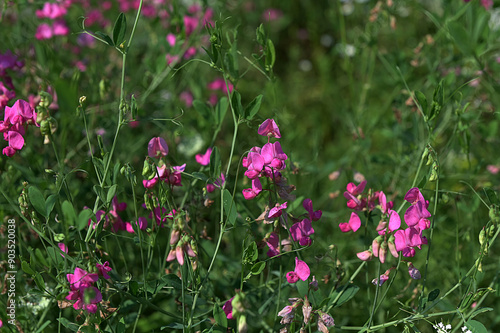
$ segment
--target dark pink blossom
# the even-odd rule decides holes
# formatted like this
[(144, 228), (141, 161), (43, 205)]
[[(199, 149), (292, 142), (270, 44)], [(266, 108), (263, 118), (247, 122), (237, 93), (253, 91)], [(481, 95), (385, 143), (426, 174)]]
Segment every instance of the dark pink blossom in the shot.
[(159, 137), (154, 137), (149, 141), (148, 146), (148, 156), (152, 158), (157, 158), (165, 156), (167, 156), (169, 151), (168, 146), (166, 142), (163, 138)]
[(107, 273), (111, 271), (113, 269), (109, 266), (109, 262), (107, 261), (106, 260), (104, 264), (96, 264), (96, 266), (98, 270), (98, 275), (103, 277), (105, 279), (110, 279), (110, 277)]
[(310, 220), (308, 219), (303, 219), (303, 220), (297, 223), (296, 223), (290, 227), (290, 232), (294, 241), (299, 241), (300, 246), (309, 246), (312, 242), (310, 238), (308, 237), (313, 234), (314, 234), (314, 229), (312, 228), (312, 224)]
[(243, 195), (246, 200), (250, 200), (256, 197), (262, 190), (262, 186), (260, 180), (257, 178), (256, 178), (252, 180), (252, 188), (245, 189), (241, 192), (243, 192)]
[(281, 135), (279, 129), (277, 125), (273, 119), (267, 119), (259, 126), (258, 130), (258, 134), (261, 135), (269, 137), (281, 138)]
[(282, 211), (287, 208), (287, 202), (284, 203), (280, 205), (277, 204), (276, 206), (271, 209), (270, 209), (268, 217), (271, 218), (276, 218), (282, 215)]
[(339, 227), (342, 232), (347, 232), (351, 231), (355, 232), (359, 229), (361, 225), (361, 221), (358, 215), (354, 212), (352, 212), (349, 221), (346, 223), (341, 223), (340, 222)]
[(308, 212), (310, 220), (313, 221), (317, 221), (321, 218), (322, 214), (322, 211), (320, 210), (314, 211), (313, 208), (312, 200), (308, 198), (307, 198), (303, 201), (303, 205), (304, 209)]
[(279, 247), (279, 237), (276, 233), (272, 232), (269, 236), (268, 240), (266, 242), (269, 248), (267, 255), (269, 257), (273, 257), (279, 255), (280, 252)]
[(295, 267), (294, 271), (288, 272), (286, 275), (287, 281), (290, 283), (296, 283), (299, 279), (303, 281), (306, 281), (310, 275), (310, 270), (308, 266), (304, 261), (300, 260), (296, 257), (295, 260)]
[[(58, 246), (61, 251), (67, 254), (68, 252), (68, 247), (63, 243), (58, 243)], [(61, 256), (64, 257), (65, 257), (65, 255), (61, 253)]]
[(222, 308), (224, 312), (226, 315), (227, 319), (233, 319), (232, 311), (233, 309), (232, 305), (232, 301), (234, 298), (234, 296), (227, 301), (226, 301)]
[(195, 156), (196, 162), (200, 164), (205, 166), (209, 164), (210, 162), (210, 157), (212, 152), (212, 148), (210, 146), (204, 154), (198, 154)]

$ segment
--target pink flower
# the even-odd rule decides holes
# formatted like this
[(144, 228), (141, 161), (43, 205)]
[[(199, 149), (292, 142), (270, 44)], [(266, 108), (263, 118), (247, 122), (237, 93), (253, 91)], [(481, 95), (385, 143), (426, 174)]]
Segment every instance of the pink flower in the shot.
[(252, 180), (252, 188), (245, 189), (241, 192), (243, 192), (243, 195), (246, 200), (250, 200), (256, 197), (262, 190), (262, 186), (260, 180), (257, 178)]
[(52, 28), (53, 34), (56, 36), (64, 36), (69, 34), (69, 29), (64, 20), (58, 20), (54, 22)]
[(411, 205), (405, 212), (404, 217), (406, 224), (410, 227), (414, 227), (419, 229), (417, 230), (424, 230), (430, 228), (430, 220), (427, 218), (432, 217), (430, 213), (421, 201), (417, 201), (416, 203)]
[(39, 25), (35, 34), (35, 38), (39, 39), (37, 40), (49, 39), (53, 37), (53, 32), (52, 28), (49, 24), (45, 23), (43, 23)]
[(110, 279), (110, 277), (107, 273), (111, 271), (112, 269), (113, 268), (109, 267), (109, 262), (107, 261), (103, 264), (96, 264), (96, 266), (98, 270), (98, 275), (103, 277), (105, 279)]
[(371, 250), (367, 250), (362, 252), (357, 253), (357, 256), (360, 260), (365, 261), (370, 261), (373, 257), (373, 252)]
[(266, 166), (270, 167), (276, 170), (281, 170), (285, 168), (285, 160), (287, 160), (287, 155), (283, 151), (279, 142), (273, 143), (268, 143), (263, 146), (261, 150), (260, 155), (263, 159)]
[(310, 270), (308, 266), (304, 261), (300, 260), (296, 257), (295, 262), (295, 268), (293, 272), (292, 271), (287, 273), (286, 276), (288, 282), (291, 283), (296, 283), (299, 279), (303, 281), (306, 281), (310, 275)]
[(382, 274), (378, 279), (376, 278), (372, 280), (372, 284), (382, 286), (389, 278), (389, 276), (386, 271), (386, 273)]
[(76, 267), (73, 274), (67, 274), (67, 279), (70, 284), (71, 289), (72, 288), (79, 289), (82, 284), (90, 284), (97, 281), (99, 276), (95, 273), (91, 274), (84, 270), (79, 268), (80, 267)]
[(347, 232), (351, 231), (355, 232), (359, 229), (361, 225), (361, 221), (358, 215), (354, 212), (352, 212), (348, 223), (341, 223), (340, 222), (339, 227), (342, 232)]
[(487, 169), (491, 174), (495, 175), (499, 173), (500, 171), (500, 167), (495, 165), (489, 165), (488, 164)]
[(158, 158), (163, 156), (167, 156), (169, 149), (168, 151), (168, 146), (166, 142), (163, 138), (159, 137), (154, 137), (149, 141), (148, 146), (148, 156), (152, 158)]
[(269, 236), (268, 242), (267, 240), (266, 243), (268, 245), (269, 249), (267, 253), (268, 258), (269, 257), (273, 257), (279, 255), (280, 252), (279, 247), (279, 237), (276, 233), (272, 232)]
[(196, 162), (200, 164), (205, 166), (209, 164), (210, 162), (210, 157), (212, 152), (212, 148), (210, 146), (205, 153), (206, 154), (198, 154), (195, 156)]
[(186, 242), (185, 244), (179, 245), (176, 246), (174, 250), (173, 248), (169, 253), (166, 260), (168, 262), (172, 261), (176, 259), (181, 266), (184, 264), (184, 254), (186, 254), (191, 257), (196, 257), (196, 255), (193, 250), (190, 244)]
[(420, 249), (421, 245), (427, 244), (427, 239), (421, 235), (420, 231), (414, 228), (410, 227), (404, 230), (399, 230), (394, 233), (395, 239), (395, 245), (397, 252), (402, 251), (403, 256), (408, 257), (413, 257), (415, 254), (415, 247)]
[[(68, 249), (66, 245), (63, 243), (58, 243), (58, 246), (61, 251), (65, 253), (68, 253)], [(61, 252), (61, 256), (64, 257), (66, 257), (62, 254)]]
[(226, 87), (226, 82), (225, 80), (221, 78), (218, 78), (208, 84), (207, 87), (208, 89), (213, 90), (220, 90), (227, 95), (229, 89), (229, 92), (232, 92), (234, 88), (234, 86), (229, 82), (227, 82), (227, 86)]
[(170, 65), (173, 63), (177, 62), (179, 60), (179, 56), (177, 55), (173, 55), (167, 54), (166, 57), (167, 64)]
[(176, 42), (176, 36), (174, 34), (170, 33), (168, 34), (167, 34), (166, 38), (167, 42), (171, 47), (175, 46)]
[(243, 159), (243, 166), (247, 168), (247, 172), (246, 170), (244, 174), (250, 179), (254, 179), (260, 176), (265, 164), (265, 161), (261, 154), (257, 152), (250, 151), (247, 157)]
[(227, 301), (226, 301), (222, 308), (224, 312), (226, 315), (227, 319), (233, 319), (232, 312), (233, 308), (232, 305), (232, 301), (234, 298), (234, 296)]
[(187, 16), (184, 16), (184, 23), (186, 36), (188, 36), (197, 28), (199, 23), (197, 18), (189, 16), (185, 15)]
[(308, 246), (312, 243), (311, 239), (307, 236), (314, 234), (314, 230), (312, 227), (311, 221), (308, 219), (303, 219), (303, 220), (297, 223), (296, 223), (290, 227), (290, 232), (294, 241), (299, 241), (300, 246)]
[[(135, 223), (138, 228), (143, 231), (147, 229), (147, 225), (148, 223), (146, 218), (144, 217), (139, 217), (138, 220), (139, 221)], [(135, 233), (133, 226), (130, 222), (126, 222), (126, 231), (130, 233)]]
[(277, 205), (270, 210), (269, 213), (268, 217), (271, 218), (276, 218), (282, 215), (282, 211), (287, 208), (287, 202), (286, 202), (281, 205)]
[(42, 10), (36, 10), (36, 14), (38, 18), (44, 18), (55, 19), (63, 16), (67, 14), (67, 9), (63, 6), (56, 3), (45, 2)]
[(322, 211), (320, 210), (314, 211), (313, 209), (312, 200), (308, 198), (303, 201), (303, 205), (304, 209), (308, 212), (309, 216), (309, 218), (313, 221), (318, 221), (321, 217), (322, 215)]
[(267, 119), (259, 126), (258, 130), (258, 134), (261, 135), (269, 137), (281, 138), (281, 135), (278, 127), (273, 119)]

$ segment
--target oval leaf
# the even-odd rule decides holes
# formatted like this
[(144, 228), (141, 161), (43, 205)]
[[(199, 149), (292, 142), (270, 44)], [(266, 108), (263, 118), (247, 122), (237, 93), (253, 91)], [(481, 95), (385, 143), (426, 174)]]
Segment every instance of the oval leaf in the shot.
[(39, 189), (33, 186), (30, 186), (28, 190), (29, 198), (31, 203), (36, 211), (40, 214), (45, 217), (47, 217), (47, 214), (46, 203), (43, 195)]
[(124, 14), (125, 13), (120, 13), (115, 23), (113, 30), (113, 40), (115, 45), (120, 45), (123, 41), (125, 36), (126, 30), (126, 18)]

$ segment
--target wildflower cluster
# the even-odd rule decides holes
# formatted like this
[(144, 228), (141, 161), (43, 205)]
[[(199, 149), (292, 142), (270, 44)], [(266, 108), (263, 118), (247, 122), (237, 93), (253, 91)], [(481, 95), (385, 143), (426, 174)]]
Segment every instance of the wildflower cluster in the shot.
[(291, 304), (284, 307), (278, 314), (282, 318), (280, 322), (283, 325), (287, 325), (279, 331), (282, 333), (288, 332), (290, 328), (290, 324), (295, 320), (298, 313), (297, 309), (301, 307), (302, 311), (302, 329), (311, 322), (314, 313), (317, 320), (317, 327), (319, 332), (325, 333), (329, 332), (329, 327), (334, 327), (334, 320), (329, 314), (324, 312), (320, 310), (313, 310), (313, 309), (306, 295), (304, 299), (300, 298), (290, 298), (289, 301)]
[[(401, 226), (401, 219), (398, 213), (392, 209), (394, 202), (388, 202), (384, 192), (374, 192), (370, 189), (365, 197), (363, 194), (366, 184), (366, 180), (356, 186), (354, 183), (348, 183), (344, 196), (348, 200), (347, 206), (356, 211), (364, 211), (369, 215), (376, 207), (381, 213), (381, 218), (376, 228), (378, 235), (372, 242), (370, 249), (357, 254), (358, 258), (364, 261), (370, 260), (374, 257), (378, 258), (381, 263), (385, 263), (388, 251), (397, 259), (400, 251), (404, 257), (414, 257), (417, 249), (421, 249), (422, 245), (427, 244), (427, 238), (421, 233), (430, 227), (430, 219), (431, 215), (428, 209), (429, 203), (423, 196), (418, 188), (413, 188), (408, 191), (404, 198), (410, 205), (404, 213), (404, 220), (408, 227), (404, 229)], [(348, 222), (338, 224), (342, 232), (357, 231), (361, 226), (361, 221), (356, 212), (353, 212)], [(414, 267), (411, 262), (408, 262), (410, 276), (413, 278), (420, 278), (420, 274)], [(381, 276), (380, 281), (384, 281), (390, 271), (386, 274)]]
[[(448, 333), (452, 331), (452, 325), (450, 324), (446, 324), (446, 325), (441, 322), (440, 322), (432, 326), (437, 332), (438, 333)], [(464, 333), (472, 333), (471, 330), (469, 330), (467, 326), (463, 326), (462, 328), (461, 326), (461, 332)]]
[(0, 122), (0, 132), (3, 133), (4, 140), (8, 142), (8, 146), (3, 149), (2, 153), (11, 158), (15, 153), (23, 148), (25, 141), (23, 136), (28, 125), (40, 126), (37, 123), (37, 115), (29, 103), (23, 100), (17, 100), (12, 107), (5, 106), (4, 120)]
[(73, 306), (75, 310), (82, 309), (94, 314), (97, 310), (97, 306), (102, 300), (102, 295), (98, 288), (93, 285), (101, 275), (104, 279), (109, 279), (110, 277), (107, 273), (112, 270), (107, 261), (103, 264), (97, 264), (98, 273), (90, 273), (78, 267), (76, 267), (73, 274), (67, 274), (67, 279), (70, 285), (70, 291), (66, 299), (69, 301), (74, 301)]

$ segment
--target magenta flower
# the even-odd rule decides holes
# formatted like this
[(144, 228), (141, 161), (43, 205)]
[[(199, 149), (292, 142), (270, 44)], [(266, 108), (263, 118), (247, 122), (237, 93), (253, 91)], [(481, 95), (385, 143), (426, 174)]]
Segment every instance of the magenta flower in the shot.
[(430, 220), (427, 218), (432, 217), (430, 213), (421, 201), (418, 201), (407, 209), (404, 215), (405, 223), (410, 227), (414, 227), (420, 230), (424, 230), (430, 228)]
[(388, 229), (389, 234), (396, 230), (400, 228), (401, 222), (401, 220), (398, 213), (392, 209), (388, 209), (387, 213), (389, 216), (389, 224), (388, 228), (385, 226), (387, 226), (387, 222), (385, 221), (381, 221), (381, 222), (377, 228), (379, 235), (383, 235), (387, 233), (387, 229)]
[(110, 277), (107, 273), (111, 271), (113, 269), (109, 266), (109, 262), (107, 261), (103, 264), (96, 264), (96, 266), (98, 270), (98, 275), (103, 277), (105, 279), (110, 279)]
[(14, 131), (9, 131), (6, 133), (4, 133), (4, 137), (7, 136), (8, 146), (3, 149), (2, 153), (8, 157), (12, 157), (16, 152), (17, 151), (22, 149), (24, 145), (24, 140), (23, 136), (19, 133)]
[(276, 256), (280, 254), (279, 245), (279, 236), (274, 232), (272, 232), (269, 236), (268, 242), (267, 240), (266, 243), (268, 245), (269, 249), (267, 253), (268, 258), (269, 257), (273, 257)]
[(226, 82), (225, 80), (221, 78), (218, 78), (208, 84), (207, 87), (208, 89), (213, 90), (220, 90), (227, 95), (228, 93), (228, 86), (229, 88), (229, 92), (232, 92), (234, 88), (234, 87), (229, 81), (226, 87)]
[(246, 200), (250, 200), (256, 197), (262, 190), (262, 186), (260, 180), (257, 178), (252, 180), (252, 188), (245, 189), (242, 191), (243, 195)]
[[(68, 247), (63, 243), (58, 243), (58, 246), (61, 251), (67, 254), (68, 252)], [(61, 253), (61, 256), (64, 257), (65, 257), (64, 254)]]
[(408, 257), (413, 257), (415, 254), (415, 247), (420, 249), (422, 244), (427, 244), (427, 239), (421, 235), (421, 232), (414, 228), (410, 227), (402, 231), (401, 229), (394, 233), (395, 239), (394, 243), (397, 251), (402, 251), (403, 256)]
[(159, 137), (154, 137), (149, 141), (148, 146), (148, 156), (152, 158), (158, 158), (167, 155), (169, 150), (166, 142), (163, 138)]
[(37, 30), (35, 34), (35, 38), (39, 40), (49, 39), (53, 37), (53, 31), (52, 27), (49, 24), (45, 23), (41, 23), (37, 28)]
[(208, 165), (210, 162), (210, 157), (212, 152), (212, 148), (210, 146), (205, 153), (206, 154), (198, 154), (195, 156), (196, 160), (196, 162), (204, 166)]
[(62, 5), (55, 3), (45, 2), (42, 10), (36, 10), (36, 16), (39, 18), (44, 18), (55, 19), (63, 16), (67, 14), (67, 9)]
[(299, 241), (300, 246), (308, 246), (312, 243), (311, 239), (307, 236), (314, 234), (314, 229), (312, 228), (312, 224), (310, 220), (308, 219), (303, 219), (303, 220), (297, 223), (296, 223), (290, 227), (290, 232), (294, 241)]
[[(147, 229), (147, 227), (148, 223), (146, 218), (144, 217), (139, 217), (137, 222), (135, 223), (138, 228), (143, 231)], [(126, 227), (126, 231), (130, 233), (135, 233), (132, 223), (128, 222), (125, 223)]]
[(282, 211), (287, 208), (287, 202), (286, 202), (281, 205), (277, 205), (271, 209), (270, 209), (268, 217), (271, 218), (276, 218), (282, 215)]
[(340, 222), (339, 227), (342, 232), (347, 232), (351, 231), (355, 232), (359, 229), (361, 225), (361, 221), (358, 215), (354, 212), (352, 212), (348, 223), (341, 223)]
[(273, 119), (267, 119), (259, 126), (258, 130), (258, 134), (261, 135), (269, 137), (267, 138), (273, 137), (277, 138), (281, 138), (281, 135), (279, 129), (277, 125)]
[(264, 159), (259, 152), (250, 151), (247, 156), (247, 157), (243, 159), (243, 166), (247, 168), (247, 170), (244, 174), (250, 179), (254, 179), (260, 176), (265, 164), (265, 160)]
[(80, 267), (76, 267), (74, 271), (74, 274), (67, 274), (67, 279), (70, 284), (70, 288), (72, 288), (79, 289), (82, 284), (87, 284), (89, 285), (98, 280), (98, 275), (94, 273), (91, 274), (84, 270), (79, 268)]
[(176, 36), (174, 34), (170, 33), (168, 34), (167, 34), (166, 38), (167, 42), (171, 47), (175, 46), (176, 42)]
[(295, 260), (295, 267), (294, 271), (288, 272), (286, 275), (287, 281), (290, 283), (296, 283), (299, 279), (303, 281), (306, 281), (310, 275), (310, 270), (308, 266), (304, 261), (300, 260), (296, 257)]
[(232, 305), (232, 301), (234, 298), (234, 296), (227, 301), (226, 301), (222, 308), (224, 312), (226, 315), (227, 319), (233, 319), (232, 311), (233, 309)]
[(308, 212), (310, 220), (313, 221), (317, 221), (321, 218), (322, 214), (322, 211), (320, 210), (314, 211), (313, 209), (312, 200), (308, 198), (303, 201), (303, 205), (304, 209)]
[(276, 170), (281, 170), (285, 168), (285, 160), (287, 160), (287, 155), (283, 151), (279, 142), (273, 143), (268, 143), (263, 146), (261, 150), (260, 155), (263, 159), (266, 166), (270, 167)]

